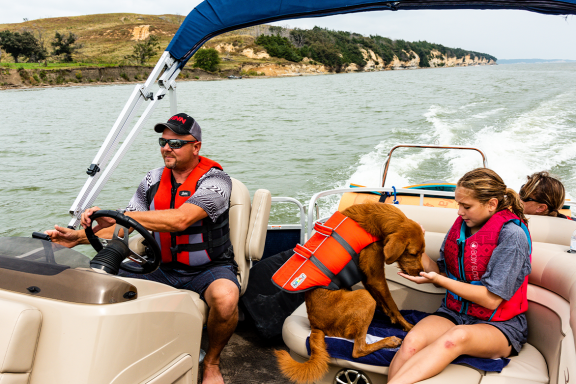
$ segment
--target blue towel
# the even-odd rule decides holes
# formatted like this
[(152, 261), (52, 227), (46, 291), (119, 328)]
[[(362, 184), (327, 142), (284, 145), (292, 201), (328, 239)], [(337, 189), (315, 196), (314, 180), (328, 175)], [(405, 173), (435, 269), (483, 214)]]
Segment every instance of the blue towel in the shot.
[[(345, 339), (329, 337), (325, 337), (328, 352), (331, 357), (347, 360), (370, 365), (383, 366), (389, 366), (392, 359), (398, 350), (398, 348), (388, 349), (381, 349), (361, 358), (356, 359), (352, 358), (353, 345), (353, 341)], [(378, 309), (368, 330), (369, 339), (370, 335), (382, 338), (394, 336), (404, 339), (406, 332), (394, 325), (392, 325), (389, 318), (380, 311)], [(495, 359), (479, 358), (473, 357), (466, 355), (462, 355), (453, 361), (452, 364), (464, 364), (483, 371), (500, 372), (508, 364), (510, 360), (506, 358)], [(411, 324), (415, 324), (430, 314), (413, 310), (402, 310), (401, 312), (405, 319)], [(310, 354), (309, 336), (306, 343), (308, 354)], [(369, 343), (376, 341), (369, 341)]]

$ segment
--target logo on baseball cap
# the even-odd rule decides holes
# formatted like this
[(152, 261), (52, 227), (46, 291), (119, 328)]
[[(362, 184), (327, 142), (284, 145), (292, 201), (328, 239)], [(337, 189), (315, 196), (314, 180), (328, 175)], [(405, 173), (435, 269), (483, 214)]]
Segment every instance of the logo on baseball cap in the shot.
[(198, 123), (190, 116), (184, 113), (180, 113), (173, 116), (165, 123), (159, 123), (154, 126), (154, 130), (159, 133), (163, 132), (165, 128), (168, 128), (175, 133), (179, 135), (192, 135), (197, 141), (201, 141), (201, 129)]

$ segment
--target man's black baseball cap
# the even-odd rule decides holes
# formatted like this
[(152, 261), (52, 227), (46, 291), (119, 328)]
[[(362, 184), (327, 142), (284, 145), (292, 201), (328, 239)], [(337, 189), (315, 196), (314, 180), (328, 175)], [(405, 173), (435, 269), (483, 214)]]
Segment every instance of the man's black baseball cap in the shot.
[(178, 135), (192, 135), (197, 141), (201, 141), (201, 129), (198, 123), (190, 116), (185, 113), (180, 113), (173, 116), (165, 123), (159, 123), (155, 125), (154, 130), (159, 133), (163, 132), (165, 128), (168, 128)]

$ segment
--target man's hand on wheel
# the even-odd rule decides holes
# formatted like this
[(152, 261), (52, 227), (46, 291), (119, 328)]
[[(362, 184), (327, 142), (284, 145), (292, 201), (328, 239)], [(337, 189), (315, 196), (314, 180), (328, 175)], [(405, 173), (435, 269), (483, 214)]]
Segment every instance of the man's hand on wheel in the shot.
[(48, 230), (43, 233), (49, 235), (52, 242), (59, 244), (66, 247), (71, 248), (79, 244), (80, 242), (80, 235), (79, 231), (55, 225), (53, 230)]
[[(97, 219), (98, 225), (93, 228), (93, 232), (96, 233), (102, 229), (110, 227), (116, 224), (116, 222), (114, 219), (107, 217), (102, 217)], [(85, 228), (91, 225), (92, 221), (90, 217), (92, 214), (101, 209), (98, 207), (94, 207), (87, 209), (82, 213), (81, 218), (81, 225)]]

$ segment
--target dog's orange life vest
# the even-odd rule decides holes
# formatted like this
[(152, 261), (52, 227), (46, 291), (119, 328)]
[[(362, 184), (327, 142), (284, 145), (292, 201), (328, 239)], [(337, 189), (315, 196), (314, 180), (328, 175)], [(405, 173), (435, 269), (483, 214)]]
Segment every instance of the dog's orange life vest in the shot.
[[(179, 269), (185, 269), (206, 264), (212, 261), (217, 261), (231, 245), (229, 233), (228, 218), (228, 209), (214, 222), (208, 218), (194, 223), (182, 232), (155, 232), (154, 236), (161, 249), (163, 266)], [(213, 168), (223, 169), (218, 163), (205, 157), (200, 156), (200, 161), (185, 181), (177, 188), (172, 187), (172, 173), (170, 169), (164, 167), (158, 189), (154, 196), (149, 209), (154, 210), (177, 209), (189, 199), (195, 193), (197, 184), (201, 177)]]
[(368, 245), (381, 239), (370, 234), (360, 227), (356, 222), (337, 211), (323, 224), (317, 222), (314, 227), (316, 233), (303, 246), (299, 244), (294, 248), (294, 255), (273, 275), (272, 280), (275, 285), (288, 292), (300, 292), (319, 287), (334, 290), (351, 287), (362, 279), (362, 273), (358, 266), (359, 252)]

